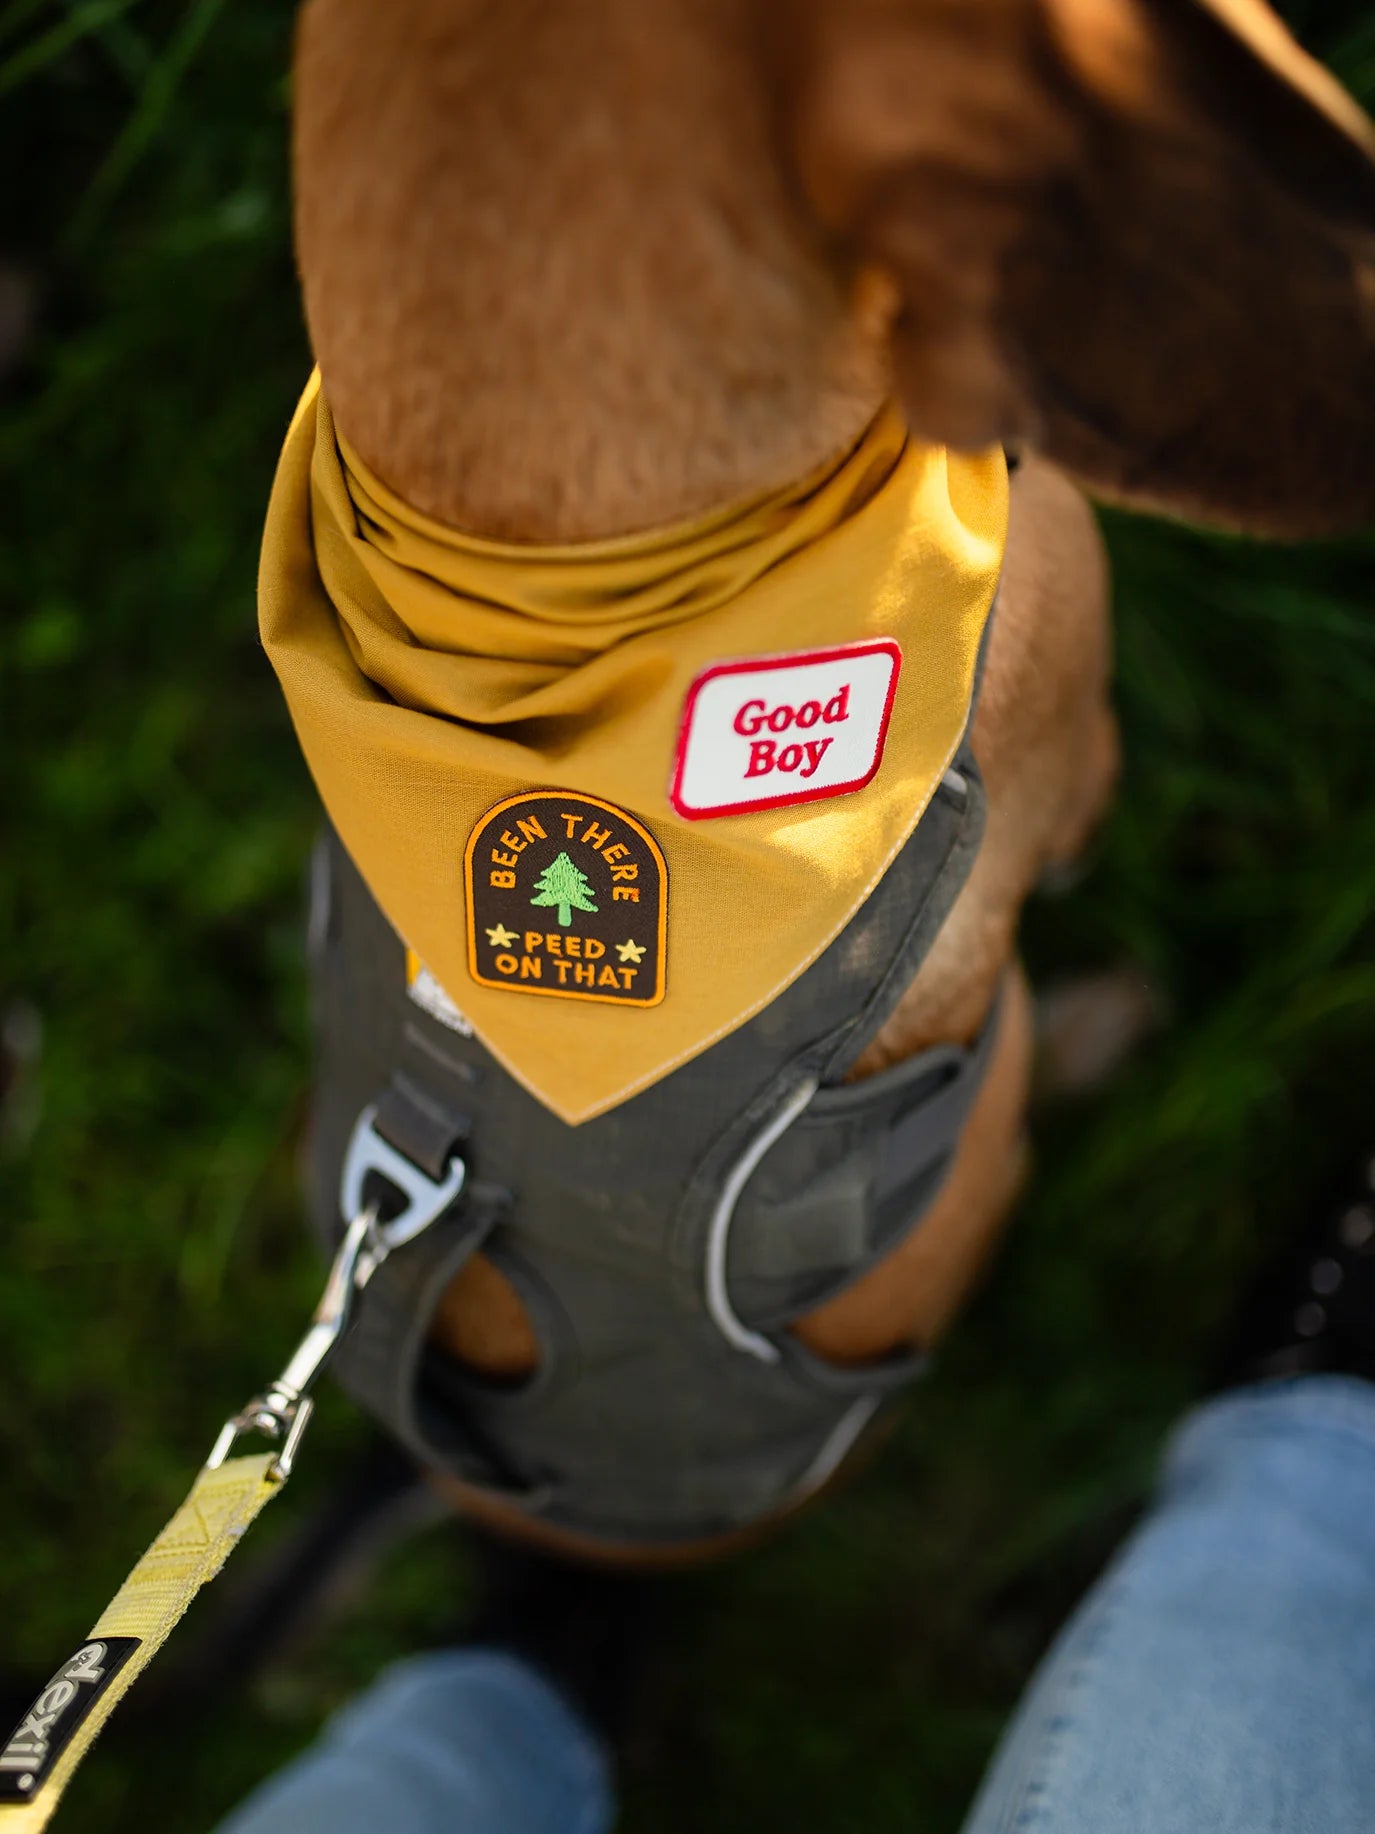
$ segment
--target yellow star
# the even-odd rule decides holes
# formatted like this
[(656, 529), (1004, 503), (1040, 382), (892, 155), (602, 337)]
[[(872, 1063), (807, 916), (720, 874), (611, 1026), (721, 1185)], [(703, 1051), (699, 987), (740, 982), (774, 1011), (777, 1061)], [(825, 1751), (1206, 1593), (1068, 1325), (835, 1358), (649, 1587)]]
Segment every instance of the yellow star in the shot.
[(486, 928), (486, 933), (492, 946), (499, 948), (509, 948), (517, 939), (517, 933), (510, 931), (500, 923), (495, 926)]
[(631, 940), (615, 945), (622, 963), (631, 962), (639, 964), (646, 952), (645, 947)]

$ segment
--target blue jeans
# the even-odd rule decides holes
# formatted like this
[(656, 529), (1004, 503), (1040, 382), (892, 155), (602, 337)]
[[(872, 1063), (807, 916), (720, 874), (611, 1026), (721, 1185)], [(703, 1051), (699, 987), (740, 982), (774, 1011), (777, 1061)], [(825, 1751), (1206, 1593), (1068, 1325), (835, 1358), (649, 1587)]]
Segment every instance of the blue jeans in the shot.
[(553, 1687), (512, 1654), (474, 1648), (439, 1652), (399, 1662), (332, 1720), (316, 1745), (270, 1780), (222, 1824), (216, 1834), (604, 1834), (615, 1818), (610, 1756)]
[[(1316, 1376), (1234, 1393), (1198, 1409), (1173, 1440), (1154, 1508), (1089, 1595), (1040, 1669), (981, 1788), (964, 1834), (1370, 1834), (1375, 1825), (1375, 1384)], [(223, 1824), (221, 1834), (605, 1834), (615, 1818), (609, 1759), (552, 1690), (530, 1670), (497, 1653), (472, 1649), (402, 1663), (335, 1720), (322, 1741)]]

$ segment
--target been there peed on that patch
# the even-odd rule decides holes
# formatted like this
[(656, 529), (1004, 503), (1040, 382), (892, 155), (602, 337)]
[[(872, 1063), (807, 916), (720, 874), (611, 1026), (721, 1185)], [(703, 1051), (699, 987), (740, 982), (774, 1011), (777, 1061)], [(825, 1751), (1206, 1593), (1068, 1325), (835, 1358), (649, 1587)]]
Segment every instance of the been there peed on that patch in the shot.
[(668, 876), (662, 852), (648, 829), (629, 813), (601, 799), (566, 791), (533, 791), (503, 800), (483, 816), (471, 834), (464, 857), (469, 969), (478, 985), (532, 994), (641, 1007), (657, 1005), (665, 995)]
[(740, 814), (853, 793), (872, 780), (880, 766), (901, 664), (901, 650), (892, 639), (876, 639), (838, 647), (715, 664), (696, 676), (686, 696), (670, 796), (677, 813), (692, 820)]

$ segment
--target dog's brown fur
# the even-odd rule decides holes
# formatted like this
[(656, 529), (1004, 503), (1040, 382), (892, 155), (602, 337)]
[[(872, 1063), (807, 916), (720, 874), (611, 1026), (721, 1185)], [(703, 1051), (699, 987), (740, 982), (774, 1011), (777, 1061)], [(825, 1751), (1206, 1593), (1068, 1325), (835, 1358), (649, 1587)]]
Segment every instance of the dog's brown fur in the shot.
[[(1264, 532), (1318, 531), (1375, 512), (1375, 145), (1361, 116), (1256, 0), (600, 0), (570, 8), (519, 0), (307, 0), (299, 43), (296, 148), (298, 242), (309, 324), (337, 420), (371, 466), (415, 506), (457, 527), (508, 540), (575, 540), (639, 530), (794, 479), (854, 438), (895, 386), (918, 436), (963, 446), (1002, 441), (1034, 448), (1015, 479), (1006, 572), (973, 737), (990, 793), (989, 829), (973, 875), (922, 970), (858, 1073), (978, 1029), (1014, 952), (1017, 912), (1040, 871), (1073, 855), (1104, 805), (1115, 772), (1103, 552), (1090, 512), (1065, 470), (1105, 493)], [(1030, 1048), (1029, 1005), (1014, 972), (995, 1061), (942, 1194), (921, 1228), (876, 1271), (796, 1327), (821, 1353), (849, 1363), (940, 1332), (982, 1261), (1018, 1183)], [(493, 1374), (520, 1374), (536, 1353), (513, 1293), (480, 1261), (452, 1290), (435, 1329), (452, 1351)]]

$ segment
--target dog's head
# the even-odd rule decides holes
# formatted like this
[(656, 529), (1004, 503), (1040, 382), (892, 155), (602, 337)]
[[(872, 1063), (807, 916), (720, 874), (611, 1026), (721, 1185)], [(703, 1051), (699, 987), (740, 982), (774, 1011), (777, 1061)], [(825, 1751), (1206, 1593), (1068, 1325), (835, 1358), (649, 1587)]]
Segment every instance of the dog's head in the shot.
[(1309, 532), (1375, 515), (1375, 132), (1339, 86), (1299, 49), (1261, 0), (793, 0), (767, 10), (783, 119), (799, 182), (838, 255), (886, 296), (898, 384), (917, 432), (945, 444), (1030, 443), (1107, 495), (1270, 532)]
[[(308, 0), (297, 70), (298, 234), (308, 314), (336, 415), (365, 456), (419, 507), (466, 525), (533, 538), (603, 533), (677, 515), (807, 468), (872, 414), (887, 356), (916, 433), (955, 446), (1030, 443), (1105, 494), (1267, 532), (1312, 532), (1375, 515), (1375, 135), (1356, 107), (1258, 0), (612, 0), (585, 10), (478, 0)], [(580, 477), (604, 482), (600, 509), (574, 505)], [(502, 463), (518, 482), (503, 497), (486, 486)], [(779, 430), (810, 421), (796, 453)]]

